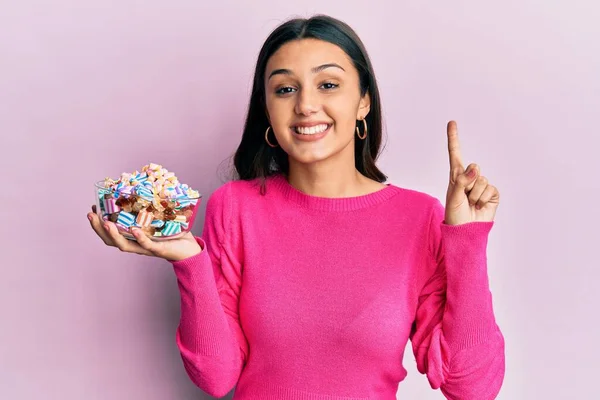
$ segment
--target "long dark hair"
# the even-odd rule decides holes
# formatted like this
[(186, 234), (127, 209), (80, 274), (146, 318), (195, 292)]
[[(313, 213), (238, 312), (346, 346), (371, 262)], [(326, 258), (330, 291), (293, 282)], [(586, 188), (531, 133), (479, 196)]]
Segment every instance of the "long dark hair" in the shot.
[[(375, 163), (380, 153), (382, 138), (382, 117), (379, 92), (370, 59), (362, 42), (352, 28), (345, 23), (332, 17), (324, 15), (316, 15), (308, 19), (297, 18), (289, 20), (275, 29), (266, 40), (259, 54), (254, 74), (253, 86), (242, 138), (233, 158), (235, 170), (238, 179), (249, 180), (267, 177), (278, 173), (289, 174), (289, 156), (279, 147), (273, 148), (267, 145), (264, 136), (269, 124), (266, 111), (265, 88), (265, 71), (268, 60), (281, 46), (290, 41), (308, 38), (312, 38), (332, 43), (338, 46), (349, 56), (358, 72), (360, 81), (361, 97), (368, 92), (370, 96), (370, 111), (366, 117), (368, 135), (365, 140), (355, 140), (355, 166), (360, 173), (379, 182), (384, 182), (387, 178), (377, 167)], [(359, 128), (362, 132), (362, 121)]]

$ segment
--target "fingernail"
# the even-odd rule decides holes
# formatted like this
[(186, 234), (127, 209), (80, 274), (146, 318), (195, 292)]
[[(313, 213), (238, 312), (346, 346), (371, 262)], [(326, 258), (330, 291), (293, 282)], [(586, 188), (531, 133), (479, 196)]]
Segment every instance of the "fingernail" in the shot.
[(106, 224), (104, 224), (104, 227), (106, 231), (109, 231), (109, 226)]
[(92, 217), (93, 216), (89, 215), (88, 216), (89, 221), (92, 221)]
[(474, 167), (473, 170), (472, 168), (468, 174), (468, 176), (472, 178), (473, 177), (474, 177), (476, 173), (476, 169)]

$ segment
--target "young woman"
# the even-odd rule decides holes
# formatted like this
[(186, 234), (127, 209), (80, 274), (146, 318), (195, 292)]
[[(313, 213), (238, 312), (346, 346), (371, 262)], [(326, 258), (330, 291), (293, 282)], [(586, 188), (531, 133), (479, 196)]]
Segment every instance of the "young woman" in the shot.
[(487, 276), (486, 247), (499, 199), (498, 191), (482, 176), (477, 164), (463, 165), (454, 121), (447, 125), (450, 176), (445, 207), (430, 195), (389, 184), (375, 164), (380, 148), (382, 129), (380, 98), (372, 66), (360, 39), (346, 23), (323, 15), (307, 19), (291, 19), (272, 32), (260, 51), (243, 135), (234, 162), (238, 178), (215, 190), (208, 200), (203, 237), (188, 236), (167, 242), (154, 242), (137, 232), (137, 242), (125, 240), (111, 223), (101, 221), (94, 212), (87, 214), (93, 228), (106, 244), (124, 251), (164, 258), (173, 264), (181, 295), (181, 320), (175, 337), (190, 379), (207, 393), (220, 398), (235, 388), (234, 399), (395, 399), (399, 383), (407, 376), (402, 364), (406, 344), (410, 338), (418, 369), (449, 399), (495, 399), (504, 378), (504, 339), (495, 321)]

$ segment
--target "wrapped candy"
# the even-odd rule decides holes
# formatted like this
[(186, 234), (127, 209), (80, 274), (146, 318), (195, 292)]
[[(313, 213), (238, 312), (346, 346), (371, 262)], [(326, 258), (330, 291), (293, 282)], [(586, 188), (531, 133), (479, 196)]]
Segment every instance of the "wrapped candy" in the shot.
[(155, 228), (162, 228), (165, 224), (166, 223), (162, 220), (156, 219), (151, 222), (151, 226)]
[(167, 221), (165, 224), (164, 228), (162, 230), (162, 235), (173, 235), (181, 232), (181, 226), (179, 222), (171, 221)]
[(150, 202), (152, 202), (154, 198), (154, 195), (151, 189), (141, 184), (138, 184), (135, 188), (135, 193), (141, 198)]
[(136, 219), (134, 215), (124, 211), (122, 211), (118, 214), (117, 223), (127, 228), (131, 227), (134, 223)]
[(136, 220), (136, 224), (141, 227), (144, 227), (149, 226), (152, 222), (154, 217), (152, 213), (148, 212), (145, 210), (141, 210), (138, 214)]
[(105, 213), (110, 214), (118, 212), (121, 210), (119, 206), (115, 203), (117, 203), (117, 199), (110, 197), (112, 198), (105, 198), (103, 199), (104, 211)]
[(133, 226), (139, 227), (146, 235), (153, 237), (169, 237), (188, 230), (193, 217), (195, 208), (200, 198), (200, 194), (189, 187), (189, 185), (180, 183), (175, 174), (158, 164), (150, 163), (131, 173), (125, 172), (116, 180), (107, 177), (98, 191), (99, 197), (99, 206), (103, 219), (116, 223), (120, 230), (128, 231)]

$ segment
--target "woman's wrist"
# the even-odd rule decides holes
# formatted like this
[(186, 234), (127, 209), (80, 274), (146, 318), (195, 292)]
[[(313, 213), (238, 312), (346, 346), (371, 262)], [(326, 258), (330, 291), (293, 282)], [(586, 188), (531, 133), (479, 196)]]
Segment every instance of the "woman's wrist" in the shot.
[(189, 249), (187, 248), (179, 254), (173, 255), (170, 257), (166, 257), (167, 261), (172, 262), (176, 262), (183, 261), (189, 259), (198, 255), (203, 251), (203, 246), (195, 239), (197, 238), (191, 237)]

